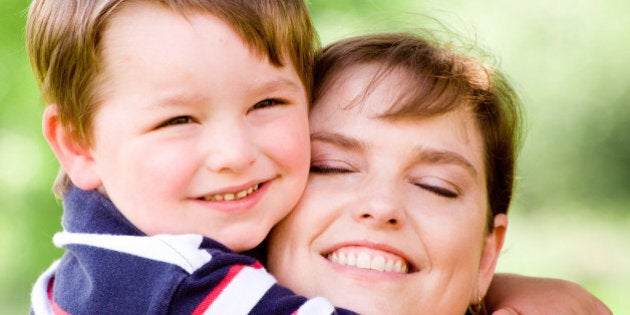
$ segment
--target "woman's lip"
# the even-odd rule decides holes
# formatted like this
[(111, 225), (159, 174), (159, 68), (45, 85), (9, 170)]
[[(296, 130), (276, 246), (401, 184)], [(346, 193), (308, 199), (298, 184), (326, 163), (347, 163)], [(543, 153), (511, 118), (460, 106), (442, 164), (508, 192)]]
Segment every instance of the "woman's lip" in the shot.
[(335, 264), (362, 269), (386, 272), (405, 273), (417, 272), (416, 268), (402, 251), (385, 244), (377, 243), (366, 241), (358, 242), (346, 242), (335, 246), (329, 250), (322, 253), (323, 257)]

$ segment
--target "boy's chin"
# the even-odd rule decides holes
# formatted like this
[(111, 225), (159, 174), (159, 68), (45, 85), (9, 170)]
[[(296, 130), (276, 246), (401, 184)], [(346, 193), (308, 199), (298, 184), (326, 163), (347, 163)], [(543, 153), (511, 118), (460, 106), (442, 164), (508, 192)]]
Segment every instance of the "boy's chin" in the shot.
[(227, 247), (231, 250), (238, 253), (246, 253), (251, 251), (255, 251), (263, 242), (265, 238), (265, 233), (260, 236), (253, 233), (248, 234), (244, 232), (244, 237), (236, 239), (232, 239), (230, 243), (226, 243), (216, 240), (221, 243)]

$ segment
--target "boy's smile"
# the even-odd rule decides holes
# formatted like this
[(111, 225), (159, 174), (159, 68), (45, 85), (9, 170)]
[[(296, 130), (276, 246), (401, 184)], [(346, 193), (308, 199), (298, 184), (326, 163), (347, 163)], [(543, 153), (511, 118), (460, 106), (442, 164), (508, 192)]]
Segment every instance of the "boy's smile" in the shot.
[(233, 192), (221, 193), (212, 193), (195, 199), (204, 207), (208, 207), (215, 211), (234, 214), (248, 211), (256, 206), (257, 203), (266, 195), (267, 191), (270, 186), (270, 181), (266, 182), (257, 184), (245, 189), (240, 188), (236, 189), (231, 189), (229, 188), (225, 191), (231, 191)]
[(281, 67), (272, 66), (264, 56), (255, 54), (226, 23), (212, 15), (204, 14), (179, 15), (150, 3), (136, 3), (133, 9), (122, 8), (106, 29), (103, 38), (102, 70), (97, 91), (100, 102), (95, 117), (92, 144), (88, 156), (90, 166), (88, 175), (97, 178), (95, 186), (99, 186), (130, 221), (148, 235), (197, 233), (214, 239), (236, 251), (248, 250), (259, 244), (271, 228), (292, 209), (302, 192), (307, 178), (310, 152), (307, 116), (307, 97), (301, 80), (290, 62)]
[(242, 190), (235, 193), (214, 193), (197, 198), (206, 201), (226, 201), (239, 200), (244, 198), (254, 193), (262, 185), (259, 183)]

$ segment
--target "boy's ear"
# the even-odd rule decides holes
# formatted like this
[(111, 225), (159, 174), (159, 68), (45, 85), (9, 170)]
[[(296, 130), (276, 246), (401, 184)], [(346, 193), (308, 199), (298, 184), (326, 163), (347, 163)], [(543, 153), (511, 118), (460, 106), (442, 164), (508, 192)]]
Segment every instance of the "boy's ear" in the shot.
[[(478, 280), (477, 294), (482, 297), (485, 295), (493, 278), (495, 269), (504, 241), (508, 223), (508, 219), (506, 214), (497, 214), (494, 218), (494, 227), (492, 232), (486, 236), (486, 238), (480, 262)], [(478, 303), (478, 300), (472, 301), (471, 299), (471, 303)], [(478, 297), (474, 297), (473, 298), (478, 299)]]
[(67, 131), (61, 123), (57, 105), (53, 104), (46, 107), (43, 117), (42, 127), (44, 136), (64, 170), (68, 175), (74, 185), (84, 190), (90, 190), (98, 188), (102, 183), (96, 171), (96, 166), (89, 147), (86, 144), (80, 143)]

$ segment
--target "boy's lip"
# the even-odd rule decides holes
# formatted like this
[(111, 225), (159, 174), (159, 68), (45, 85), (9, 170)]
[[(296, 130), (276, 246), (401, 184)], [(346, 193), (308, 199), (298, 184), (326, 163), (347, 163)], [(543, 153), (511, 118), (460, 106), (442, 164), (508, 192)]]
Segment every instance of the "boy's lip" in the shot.
[(218, 191), (211, 192), (194, 198), (194, 201), (222, 212), (234, 213), (239, 212), (245, 212), (253, 208), (263, 197), (271, 185), (273, 180), (265, 180), (261, 181), (254, 181), (241, 185), (224, 188)]
[(250, 195), (259, 189), (262, 183), (257, 183), (248, 187), (247, 186), (241, 189), (231, 190), (233, 192), (222, 193), (208, 194), (201, 197), (199, 199), (207, 201), (228, 201), (239, 200), (244, 198)]
[(230, 195), (228, 194), (236, 195), (244, 191), (252, 190), (256, 191), (258, 189), (267, 182), (270, 180), (268, 179), (266, 180), (253, 180), (248, 182), (244, 184), (225, 187), (198, 195), (195, 199), (203, 200), (206, 199), (211, 199), (212, 196), (220, 195), (221, 196)]
[[(333, 264), (348, 268), (362, 269), (367, 271), (378, 272), (404, 274), (412, 273), (418, 271), (417, 267), (410, 260), (401, 250), (386, 244), (369, 241), (350, 241), (337, 244), (329, 249), (322, 252), (321, 255)], [(344, 262), (340, 256), (344, 256)]]

